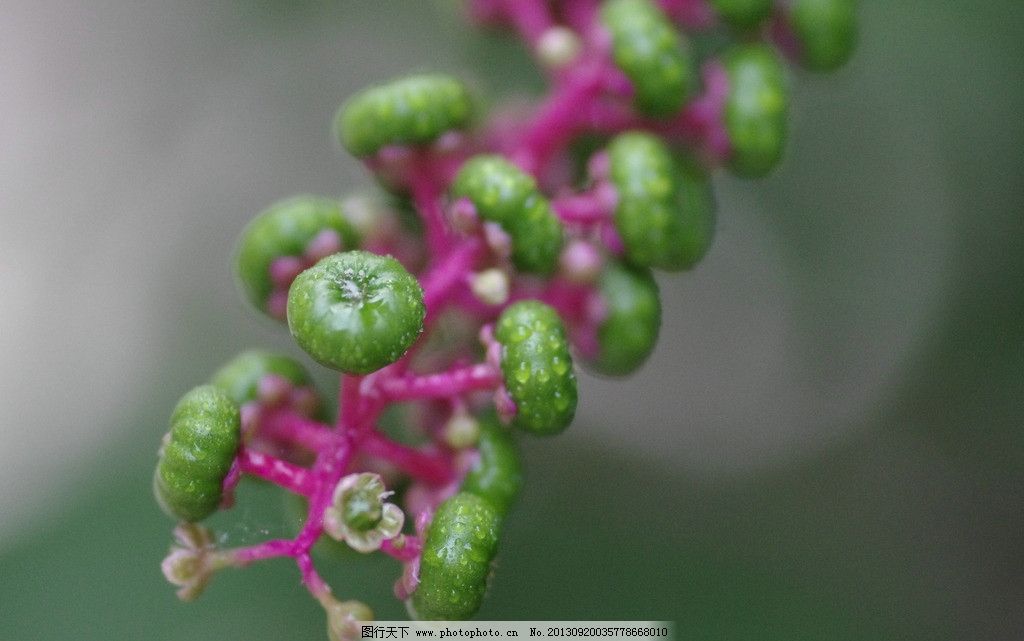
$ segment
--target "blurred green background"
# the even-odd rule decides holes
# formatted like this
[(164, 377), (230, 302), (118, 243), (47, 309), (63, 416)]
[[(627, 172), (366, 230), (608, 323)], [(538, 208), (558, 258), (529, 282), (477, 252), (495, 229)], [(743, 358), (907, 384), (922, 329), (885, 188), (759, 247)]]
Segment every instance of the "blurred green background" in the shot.
[[(578, 423), (560, 439), (525, 442), (528, 483), (507, 529), (494, 583), (480, 619), (674, 619), (678, 639), (1022, 639), (1024, 632), (1024, 6), (1018, 1), (863, 0), (861, 46), (852, 64), (835, 77), (797, 75), (787, 163), (772, 178), (752, 184), (719, 177), (720, 229), (712, 255), (695, 273), (661, 279), (666, 310), (661, 349), (642, 373), (626, 381), (583, 380)], [(414, 69), (454, 69), (492, 97), (536, 92), (539, 80), (516, 44), (469, 31), (448, 2), (397, 1), (147, 0), (143, 2), (15, 0), (0, 7), (0, 401), (0, 639), (321, 639), (323, 617), (285, 560), (220, 575), (197, 603), (179, 604), (158, 570), (172, 526), (151, 501), (149, 477), (173, 400), (240, 349), (258, 344), (295, 351), (283, 331), (246, 310), (235, 291), (227, 261), (234, 238), (249, 218), (275, 199), (303, 190), (338, 195), (370, 184), (360, 167), (328, 143), (328, 122), (338, 103), (364, 85)], [(339, 594), (371, 602), (382, 619), (404, 616), (388, 592), (399, 567), (388, 559), (326, 564), (325, 573)], [(217, 518), (229, 545), (280, 534), (293, 525), (268, 491), (248, 487), (234, 513)]]

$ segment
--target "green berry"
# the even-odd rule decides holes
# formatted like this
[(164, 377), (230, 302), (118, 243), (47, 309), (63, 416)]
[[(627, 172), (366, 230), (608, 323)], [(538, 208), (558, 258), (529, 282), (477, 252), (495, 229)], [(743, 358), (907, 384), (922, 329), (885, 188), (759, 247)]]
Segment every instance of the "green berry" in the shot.
[(259, 310), (267, 312), (268, 299), (274, 288), (269, 269), (275, 259), (287, 256), (302, 256), (310, 242), (323, 231), (332, 230), (337, 232), (344, 248), (353, 248), (359, 245), (360, 238), (354, 227), (346, 218), (339, 203), (335, 200), (303, 194), (274, 204), (251, 221), (241, 235), (235, 258), (237, 277), (248, 300)]
[(310, 386), (309, 377), (304, 367), (292, 358), (259, 350), (248, 350), (238, 355), (215, 373), (210, 382), (225, 392), (239, 406), (257, 399), (260, 380), (267, 375), (278, 375), (298, 387)]
[(705, 256), (711, 245), (714, 238), (717, 220), (715, 200), (709, 176), (698, 169), (694, 169), (679, 165), (677, 201), (680, 214), (677, 240), (678, 244), (671, 263), (678, 269), (691, 269)]
[(500, 426), (493, 418), (481, 420), (481, 431), (477, 447), (478, 459), (465, 477), (461, 487), (462, 491), (469, 492), (489, 502), (503, 518), (506, 515), (517, 497), (522, 483), (522, 475), (517, 446), (511, 434)]
[(347, 373), (366, 374), (377, 370), (399, 359), (422, 332), (425, 310), (422, 290), (417, 280), (395, 259), (361, 251), (351, 251), (328, 256), (296, 278), (289, 291), (287, 313), (289, 328), (299, 345), (319, 363)]
[(509, 306), (499, 317), (494, 335), (503, 347), (501, 367), (506, 388), (517, 407), (514, 425), (535, 435), (551, 435), (563, 431), (573, 420), (577, 403), (577, 384), (562, 321), (554, 309), (537, 301), (522, 301)]
[(341, 143), (352, 154), (360, 157), (369, 156), (388, 145), (422, 145), (430, 142), (449, 130), (462, 129), (468, 125), (472, 115), (472, 102), (469, 92), (462, 82), (450, 76), (438, 74), (425, 74), (401, 78), (384, 85), (367, 89), (353, 97), (339, 110), (335, 118), (335, 129)]
[(708, 0), (720, 17), (727, 23), (735, 27), (743, 29), (749, 29), (757, 26), (770, 15), (772, 8), (772, 0)]
[(661, 320), (661, 308), (658, 287), (649, 269), (609, 262), (599, 279), (599, 291), (606, 309), (606, 315), (598, 329), (599, 354), (591, 364), (596, 371), (604, 374), (620, 376), (630, 374), (641, 366), (652, 351), (657, 341)]
[(654, 135), (638, 132), (627, 132), (616, 137), (609, 145), (610, 176), (618, 194), (618, 201), (614, 214), (615, 224), (625, 247), (627, 260), (637, 265), (673, 271), (692, 268), (703, 256), (711, 244), (715, 223), (714, 206), (708, 179), (680, 167), (665, 144)]
[(483, 600), (492, 561), (497, 551), (500, 528), (500, 516), (491, 504), (475, 495), (462, 491), (439, 506), (428, 529), (421, 559), (418, 587), (411, 597), (411, 610), (415, 618), (423, 620), (464, 620), (470, 618), (479, 608)]
[(726, 101), (724, 118), (732, 149), (729, 168), (738, 176), (751, 178), (765, 176), (778, 164), (782, 157), (787, 131), (788, 92), (783, 67), (776, 54), (766, 46), (758, 44), (737, 46), (726, 55), (724, 61), (729, 80), (729, 93)]
[(651, 116), (667, 116), (678, 112), (690, 94), (695, 78), (693, 61), (682, 37), (662, 11), (650, 0), (609, 0), (601, 9), (602, 22), (612, 35), (612, 54), (615, 63), (633, 83), (635, 107), (641, 112)]
[(804, 66), (815, 71), (832, 71), (846, 63), (852, 54), (857, 41), (856, 0), (792, 0), (789, 11), (789, 23), (800, 44), (801, 61)]
[(451, 187), (452, 199), (467, 198), (472, 202), (480, 218), (500, 224), (512, 239), (512, 260), (519, 269), (529, 273), (550, 274), (555, 270), (563, 242), (563, 229), (549, 202), (538, 189), (535, 180), (516, 166), (498, 155), (479, 155), (466, 162), (460, 170)]
[(169, 515), (180, 520), (191, 522), (202, 520), (217, 510), (222, 498), (222, 484), (233, 462), (240, 440), (240, 417), (238, 407), (224, 391), (211, 385), (203, 385), (193, 389), (183, 396), (172, 413), (169, 433), (161, 450), (154, 478), (154, 493), (162, 509)]

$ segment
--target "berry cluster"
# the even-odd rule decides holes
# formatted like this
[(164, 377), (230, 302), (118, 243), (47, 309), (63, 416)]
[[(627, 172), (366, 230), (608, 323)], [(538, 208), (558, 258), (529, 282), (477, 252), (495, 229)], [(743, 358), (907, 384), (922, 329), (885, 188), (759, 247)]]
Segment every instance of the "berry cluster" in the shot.
[[(299, 346), (317, 363), (340, 372), (337, 416), (328, 417), (303, 365), (286, 356), (251, 350), (237, 357), (179, 401), (159, 454), (153, 489), (163, 510), (180, 522), (163, 569), (183, 600), (196, 597), (217, 569), (283, 556), (294, 558), (308, 591), (326, 608), (330, 638), (344, 638), (373, 614), (364, 603), (338, 600), (316, 570), (310, 550), (324, 535), (361, 553), (383, 552), (404, 564), (394, 590), (414, 618), (457, 619), (472, 617), (483, 598), (501, 527), (522, 483), (514, 434), (557, 435), (573, 421), (577, 405), (576, 362), (599, 374), (622, 376), (640, 368), (656, 343), (662, 311), (652, 269), (677, 271), (692, 268), (708, 250), (716, 224), (709, 174), (723, 165), (740, 177), (763, 176), (779, 163), (786, 136), (788, 93), (783, 57), (812, 70), (834, 70), (850, 56), (855, 35), (854, 0), (475, 0), (469, 3), (474, 20), (517, 32), (548, 73), (552, 92), (532, 111), (481, 116), (471, 93), (456, 77), (418, 74), (369, 89), (351, 98), (337, 113), (334, 130), (343, 147), (364, 162), (382, 187), (382, 196), (337, 200), (303, 195), (277, 203), (256, 217), (242, 234), (235, 262), (240, 285), (254, 308), (285, 323)], [(234, 549), (217, 548), (201, 520), (233, 503), (233, 491), (243, 474), (269, 481), (303, 499), (304, 522), (297, 536)], [(421, 441), (403, 441), (383, 427), (397, 416)]]

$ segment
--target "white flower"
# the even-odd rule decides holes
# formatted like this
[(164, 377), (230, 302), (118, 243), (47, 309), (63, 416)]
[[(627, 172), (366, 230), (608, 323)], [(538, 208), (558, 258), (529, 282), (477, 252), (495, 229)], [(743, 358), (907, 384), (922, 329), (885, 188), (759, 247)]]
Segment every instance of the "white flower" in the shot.
[(200, 595), (212, 577), (213, 572), (225, 566), (225, 558), (215, 550), (209, 530), (201, 526), (190, 523), (181, 523), (174, 531), (176, 545), (172, 545), (170, 552), (161, 565), (164, 576), (172, 584), (178, 586), (177, 596), (184, 601), (192, 601)]
[(383, 501), (393, 493), (386, 491), (383, 480), (379, 474), (364, 472), (349, 475), (341, 479), (334, 492), (331, 506), (324, 513), (324, 529), (334, 539), (347, 542), (350, 547), (362, 553), (377, 551), (384, 541), (396, 537), (401, 531), (404, 521), (404, 514), (399, 506)]
[(362, 638), (360, 622), (374, 621), (373, 613), (368, 606), (361, 602), (353, 600), (341, 602), (328, 594), (319, 598), (327, 614), (327, 620), (328, 636), (331, 641), (356, 641)]

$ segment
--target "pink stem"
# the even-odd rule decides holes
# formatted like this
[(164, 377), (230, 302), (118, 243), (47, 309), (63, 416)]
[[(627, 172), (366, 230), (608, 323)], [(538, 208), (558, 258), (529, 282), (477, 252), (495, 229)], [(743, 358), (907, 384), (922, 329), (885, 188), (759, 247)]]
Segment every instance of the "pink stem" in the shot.
[(234, 503), (234, 491), (241, 477), (242, 471), (237, 457), (236, 457), (222, 483), (222, 494), (221, 509), (228, 509), (232, 507)]
[(562, 149), (579, 131), (583, 124), (580, 106), (588, 103), (598, 94), (605, 84), (607, 72), (602, 56), (582, 63), (565, 77), (564, 81), (543, 105), (522, 134), (518, 148), (511, 154), (512, 160), (525, 171), (536, 175), (544, 169), (550, 159)]
[(790, 25), (788, 17), (789, 7), (784, 3), (776, 4), (776, 11), (771, 20), (768, 30), (769, 36), (787, 59), (797, 63), (801, 60), (803, 48), (802, 44)]
[(267, 412), (261, 419), (259, 424), (261, 434), (273, 439), (299, 445), (311, 451), (316, 452), (329, 448), (338, 441), (338, 434), (332, 430), (329, 425), (307, 418), (287, 409), (277, 409)]
[(286, 539), (274, 539), (252, 546), (237, 548), (228, 552), (228, 554), (234, 561), (240, 565), (246, 565), (253, 562), (266, 559), (287, 556), (292, 556), (294, 548), (294, 541)]
[(453, 472), (451, 462), (448, 457), (423, 452), (398, 443), (375, 431), (364, 434), (360, 443), (361, 451), (369, 455), (387, 460), (406, 473), (428, 483), (438, 485), (446, 483), (452, 478)]
[(520, 35), (534, 49), (546, 31), (554, 25), (554, 20), (550, 13), (546, 0), (504, 0), (503, 7), (505, 13)]
[(441, 195), (443, 187), (439, 186), (433, 175), (427, 172), (414, 170), (409, 177), (411, 191), (417, 209), (421, 214), (426, 231), (427, 244), (430, 251), (430, 255), (436, 258), (447, 253), (449, 243), (447, 225), (441, 203)]
[(382, 543), (381, 550), (390, 556), (402, 562), (408, 562), (420, 556), (422, 548), (421, 542), (419, 536), (399, 535), (403, 542), (401, 547), (396, 546), (396, 539), (392, 539), (386, 540)]
[(477, 238), (471, 238), (461, 243), (451, 250), (431, 268), (422, 281), (424, 292), (424, 301), (427, 311), (427, 319), (424, 323), (429, 326), (430, 322), (434, 320), (452, 296), (454, 290), (464, 283), (465, 277), (471, 270), (483, 252), (484, 244)]
[(292, 464), (260, 452), (254, 451), (243, 447), (239, 452), (237, 460), (241, 472), (262, 478), (303, 496), (311, 496), (316, 490), (317, 486), (316, 479), (312, 477), (307, 469)]
[(539, 297), (557, 310), (566, 323), (574, 346), (581, 356), (588, 358), (596, 357), (599, 353), (598, 329), (603, 318), (596, 312), (594, 303), (595, 297), (593, 287), (580, 285), (560, 279), (552, 281)]
[(705, 64), (702, 70), (705, 91), (692, 101), (673, 119), (666, 121), (651, 120), (637, 115), (626, 105), (608, 102), (595, 102), (582, 109), (586, 129), (607, 135), (617, 134), (630, 129), (643, 129), (655, 132), (668, 138), (689, 143), (701, 149), (709, 163), (716, 164), (727, 158), (730, 152), (729, 137), (724, 125), (723, 112), (729, 89), (727, 75), (720, 62), (712, 60)]
[(552, 204), (557, 214), (564, 222), (588, 225), (604, 222), (610, 218), (615, 207), (617, 195), (613, 186), (603, 182), (599, 187), (590, 192), (559, 197), (554, 200)]
[(359, 376), (342, 374), (340, 378), (340, 384), (339, 397), (341, 405), (338, 415), (337, 424), (338, 430), (343, 432), (356, 430), (359, 425), (363, 399), (360, 388), (363, 377)]
[(318, 597), (330, 593), (330, 589), (317, 572), (313, 564), (310, 554), (307, 552), (296, 557), (296, 563), (300, 571), (303, 583), (314, 597)]
[(462, 395), (473, 391), (492, 390), (502, 383), (502, 373), (489, 364), (479, 364), (430, 375), (409, 375), (398, 378), (384, 379), (378, 382), (378, 388), (389, 401), (403, 401), (434, 398), (450, 398)]
[(295, 549), (302, 553), (309, 551), (323, 532), (323, 516), (332, 499), (334, 490), (350, 463), (354, 450), (347, 439), (338, 443), (333, 451), (323, 452), (318, 456), (312, 472), (317, 481), (316, 489), (311, 496), (305, 524), (295, 540)]
[(597, 15), (598, 9), (598, 4), (597, 0), (563, 0), (561, 8), (561, 12), (565, 20), (570, 27), (578, 32), (585, 33), (591, 28)]

